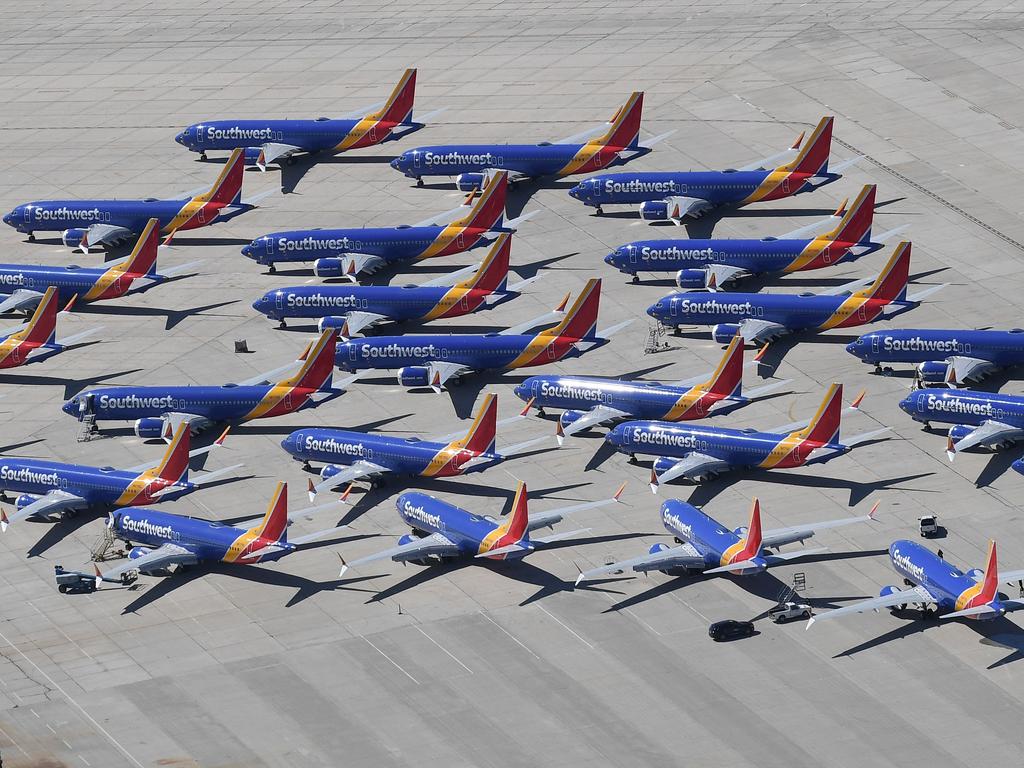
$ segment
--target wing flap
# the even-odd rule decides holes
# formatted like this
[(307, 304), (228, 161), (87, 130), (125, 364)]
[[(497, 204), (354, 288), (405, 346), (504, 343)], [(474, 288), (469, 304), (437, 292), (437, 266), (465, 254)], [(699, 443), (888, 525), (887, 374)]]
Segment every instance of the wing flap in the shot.
[(454, 543), (441, 534), (436, 533), (406, 544), (398, 545), (368, 556), (353, 561), (349, 563), (342, 558), (342, 566), (338, 577), (342, 578), (349, 569), (380, 560), (389, 559), (395, 562), (404, 562), (424, 558), (430, 556), (453, 556), (459, 554), (459, 549)]

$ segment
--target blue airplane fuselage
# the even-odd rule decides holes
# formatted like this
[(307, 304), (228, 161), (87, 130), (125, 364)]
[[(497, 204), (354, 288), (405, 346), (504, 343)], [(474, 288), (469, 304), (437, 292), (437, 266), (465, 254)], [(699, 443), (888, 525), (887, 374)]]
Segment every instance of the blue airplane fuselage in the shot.
[[(948, 562), (940, 558), (932, 551), (912, 541), (906, 540), (897, 540), (890, 545), (889, 554), (892, 566), (896, 572), (914, 584), (925, 587), (937, 600), (937, 606), (940, 613), (960, 609), (957, 603), (961, 596), (969, 590), (976, 590), (978, 582)], [(994, 602), (998, 605), (999, 600), (997, 596)]]
[(357, 119), (319, 119), (229, 120), (215, 120), (192, 125), (180, 132), (175, 140), (193, 152), (204, 152), (208, 150), (226, 150), (259, 146), (268, 143), (273, 143), (297, 146), (309, 152), (323, 151), (336, 148), (361, 121)]
[[(746, 171), (649, 172), (605, 174), (584, 179), (568, 192), (571, 196), (587, 205), (596, 207), (608, 204), (634, 204), (677, 196), (703, 199), (712, 204), (739, 203), (748, 201), (774, 171)], [(784, 178), (776, 194), (795, 195), (805, 184), (801, 180)]]
[(923, 389), (910, 393), (899, 403), (899, 407), (916, 421), (927, 422), (933, 421), (961, 425), (978, 426), (987, 421), (994, 421), (1024, 428), (1024, 396), (956, 389), (927, 390)]
[(314, 285), (283, 288), (270, 291), (253, 303), (253, 308), (272, 319), (279, 320), (287, 318), (316, 318), (345, 315), (356, 311), (381, 315), (389, 319), (397, 321), (427, 318), (438, 306), (443, 298), (451, 292), (451, 287), (324, 285)]
[[(463, 366), (475, 370), (501, 370), (513, 365), (523, 367), (551, 362), (580, 354), (568, 341), (560, 345), (557, 338), (546, 349), (551, 355), (544, 354), (544, 350), (530, 351), (530, 345), (537, 338), (537, 334), (508, 334), (491, 333), (482, 335), (473, 334), (380, 336), (369, 339), (356, 339), (338, 343), (335, 362), (339, 368), (349, 371), (376, 368), (391, 369), (414, 366), (423, 366), (433, 362), (445, 362)], [(566, 352), (560, 355), (559, 346), (565, 347)]]
[[(401, 517), (411, 528), (428, 534), (440, 533), (453, 542), (464, 556), (472, 557), (480, 553), (485, 541), (489, 547), (508, 542), (498, 542), (492, 541), (500, 523), (489, 517), (475, 514), (421, 492), (407, 492), (400, 495), (396, 501), (396, 506)], [(526, 548), (521, 551), (501, 555), (502, 559), (521, 558), (533, 550)]]
[[(107, 269), (86, 268), (72, 265), (66, 267), (35, 265), (0, 264), (0, 295), (9, 295), (18, 290), (31, 290), (43, 293), (49, 285), (57, 288), (59, 301), (63, 303), (69, 301), (73, 296), (77, 296), (79, 301), (88, 301), (88, 295), (99, 279), (107, 273)], [(147, 290), (162, 281), (161, 277), (152, 274), (144, 281), (135, 280), (136, 284), (129, 288), (128, 293), (137, 293)], [(127, 281), (132, 277), (119, 278)]]
[[(214, 386), (202, 385), (198, 386), (140, 386), (96, 388), (75, 396), (66, 402), (62, 408), (65, 413), (77, 417), (82, 413), (81, 404), (85, 398), (91, 398), (91, 411), (98, 420), (129, 420), (158, 417), (168, 413), (185, 413), (203, 417), (215, 422), (230, 422), (244, 419), (255, 410), (276, 387), (272, 385), (232, 385)], [(301, 396), (295, 392), (296, 400)]]
[[(675, 537), (689, 544), (701, 554), (705, 563), (705, 569), (718, 567), (727, 563), (727, 554), (735, 551), (742, 540), (735, 532), (728, 529), (696, 507), (682, 500), (670, 499), (662, 503), (660, 514), (663, 525), (667, 531)], [(767, 567), (767, 562), (759, 555), (752, 559), (752, 568), (734, 572), (738, 574), (754, 573)]]
[[(42, 495), (55, 490), (64, 491), (82, 497), (91, 505), (115, 504), (139, 477), (141, 472), (119, 470), (109, 467), (96, 467), (37, 459), (0, 458), (0, 488), (6, 491), (36, 495)], [(177, 483), (183, 487), (179, 490), (161, 494), (161, 500), (172, 500), (192, 490), (191, 483)]]
[(918, 363), (941, 360), (955, 355), (985, 360), (999, 366), (1011, 366), (1024, 363), (1024, 331), (1018, 330), (1001, 331), (993, 330), (944, 330), (898, 329), (871, 332), (860, 337), (845, 348), (848, 352), (865, 362), (873, 364), (891, 362)]
[[(693, 291), (666, 296), (648, 308), (647, 313), (665, 325), (713, 325), (725, 323), (738, 323), (746, 319), (762, 320), (777, 323), (792, 331), (820, 328), (839, 318), (838, 312), (849, 297), (806, 294), (798, 295), (786, 294), (725, 293), (719, 292)], [(842, 321), (847, 324), (869, 323), (877, 317), (877, 308), (868, 300), (860, 304), (859, 308)]]
[[(451, 145), (425, 146), (406, 151), (390, 162), (391, 166), (411, 178), (426, 176), (452, 176), (489, 170), (504, 170), (532, 177), (557, 175), (570, 164), (585, 145), (581, 144), (562, 144), (540, 143), (533, 144)], [(615, 160), (608, 167), (621, 164), (622, 160)]]
[[(505, 458), (495, 453), (482, 454), (483, 461), (478, 461), (466, 469), (451, 463), (452, 456), (445, 453), (451, 444), (422, 440), (416, 437), (400, 438), (334, 429), (303, 429), (292, 433), (282, 440), (282, 448), (297, 460), (349, 465), (363, 460), (385, 467), (395, 474), (439, 476), (481, 471), (501, 462)], [(464, 458), (469, 459), (474, 455), (467, 452)]]
[[(43, 231), (62, 231), (74, 228), (85, 229), (94, 224), (105, 224), (122, 227), (132, 232), (141, 232), (150, 218), (159, 219), (161, 231), (173, 221), (191, 199), (165, 200), (149, 198), (138, 200), (57, 200), (37, 201), (17, 206), (4, 217), (4, 222), (23, 233)], [(216, 218), (222, 221), (231, 218), (231, 214), (221, 215), (204, 207), (199, 207), (196, 214), (204, 218), (197, 220), (194, 225), (209, 224)], [(206, 215), (211, 217), (207, 222)]]

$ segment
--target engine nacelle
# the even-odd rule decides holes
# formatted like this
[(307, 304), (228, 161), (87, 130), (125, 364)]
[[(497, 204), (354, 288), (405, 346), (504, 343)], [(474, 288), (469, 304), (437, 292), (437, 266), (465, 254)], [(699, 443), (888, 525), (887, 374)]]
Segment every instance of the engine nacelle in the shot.
[(343, 467), (332, 464), (328, 464), (323, 467), (320, 472), (320, 477), (325, 480), (335, 476), (343, 470)]
[(640, 204), (639, 208), (639, 212), (642, 219), (652, 221), (661, 221), (669, 219), (669, 203), (663, 200), (647, 201)]
[(676, 279), (676, 283), (679, 288), (686, 289), (703, 289), (707, 287), (708, 281), (708, 274), (706, 270), (702, 269), (682, 269), (677, 272)]
[(65, 246), (69, 248), (75, 248), (79, 246), (87, 236), (87, 230), (79, 228), (73, 228), (62, 231), (62, 240)]
[(982, 578), (985, 574), (984, 570), (980, 568), (971, 568), (964, 574), (974, 579), (978, 579)]
[(458, 189), (464, 192), (470, 192), (474, 190), (482, 190), (488, 180), (486, 174), (480, 173), (464, 173), (457, 176), (455, 182)]
[(659, 476), (675, 465), (678, 461), (678, 459), (666, 457), (658, 457), (653, 463), (653, 469), (656, 475)]
[(741, 526), (733, 529), (733, 534), (739, 537), (745, 537), (749, 529), (745, 526)]
[(949, 365), (942, 361), (928, 361), (920, 363), (916, 368), (918, 379), (922, 382), (930, 384), (940, 384), (944, 383), (949, 372)]
[(899, 587), (892, 585), (887, 585), (882, 588), (879, 593), (879, 597), (888, 597), (888, 596), (901, 591)]
[(740, 329), (739, 324), (725, 323), (714, 325), (711, 332), (714, 340), (719, 344), (726, 345), (730, 343)]
[(574, 423), (584, 416), (585, 412), (577, 410), (565, 410), (559, 417), (559, 422), (563, 428), (567, 427)]
[(948, 435), (955, 443), (961, 440), (971, 433), (976, 428), (968, 425), (955, 425), (949, 429)]
[(128, 553), (128, 559), (133, 560), (138, 559), (148, 554), (152, 551), (152, 548), (141, 546), (135, 546)]
[(262, 147), (246, 147), (244, 151), (244, 165), (248, 167), (257, 166), (259, 162), (262, 151)]
[(18, 510), (23, 509), (38, 500), (41, 497), (30, 494), (20, 494), (15, 501), (15, 505)]
[(417, 537), (411, 534), (404, 534), (399, 538), (398, 543), (399, 546), (403, 546), (420, 540)]
[(649, 548), (649, 554), (656, 554), (670, 549), (669, 545), (662, 543), (656, 543)]
[(314, 260), (314, 273), (317, 277), (326, 278), (344, 277), (346, 265), (344, 259), (336, 257), (325, 257)]
[(429, 385), (429, 368), (425, 366), (412, 366), (400, 368), (397, 373), (398, 382), (403, 386), (411, 388), (420, 387), (425, 387)]
[(157, 439), (163, 437), (164, 427), (164, 422), (162, 418), (149, 417), (136, 420), (134, 427), (134, 431), (136, 436), (143, 439)]
[(318, 331), (321, 333), (326, 330), (331, 329), (339, 329), (344, 327), (347, 318), (344, 316), (324, 316), (318, 322)]

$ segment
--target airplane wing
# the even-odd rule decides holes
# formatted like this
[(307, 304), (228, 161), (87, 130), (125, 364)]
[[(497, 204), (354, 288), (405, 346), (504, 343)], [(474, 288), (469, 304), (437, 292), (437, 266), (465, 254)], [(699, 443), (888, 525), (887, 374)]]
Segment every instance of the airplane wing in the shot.
[(194, 552), (175, 544), (166, 543), (138, 558), (130, 559), (107, 571), (100, 572), (98, 565), (94, 565), (96, 575), (97, 587), (101, 581), (122, 583), (122, 576), (134, 572), (150, 572), (167, 568), (173, 565), (188, 565), (197, 563), (198, 559)]
[(856, 291), (873, 282), (873, 278), (863, 278), (855, 280), (819, 292), (815, 295), (824, 296), (837, 296), (851, 294)]
[(708, 290), (716, 291), (720, 285), (750, 274), (748, 270), (730, 265), (722, 264), (713, 264), (706, 267), (708, 272), (707, 285)]
[(346, 467), (336, 474), (315, 484), (310, 479), (308, 494), (311, 502), (320, 493), (326, 490), (332, 489), (370, 475), (383, 474), (392, 471), (383, 466), (364, 460), (360, 460)]
[[(551, 527), (568, 516), (584, 510), (593, 509), (618, 503), (621, 495), (627, 483), (623, 483), (612, 497), (602, 500), (587, 502), (560, 508), (537, 514), (531, 512), (527, 527), (528, 533), (544, 527)], [(554, 541), (552, 537), (548, 537), (547, 541)]]
[(83, 253), (87, 253), (90, 246), (99, 245), (106, 243), (112, 243), (129, 238), (135, 233), (124, 227), (108, 224), (97, 223), (90, 226), (86, 229), (86, 233), (78, 247)]
[(808, 628), (817, 621), (836, 618), (853, 613), (861, 613), (871, 610), (877, 610), (898, 605), (935, 602), (935, 598), (922, 586), (902, 590), (818, 614), (810, 618), (805, 628)]
[(163, 436), (165, 441), (169, 442), (180, 424), (184, 423), (189, 425), (189, 428), (193, 431), (200, 431), (214, 422), (205, 417), (200, 415), (178, 412), (169, 412), (164, 415), (167, 425)]
[(789, 329), (785, 326), (775, 322), (749, 318), (740, 322), (739, 327), (739, 332), (743, 338), (745, 343), (767, 342), (779, 336), (789, 333)]
[(25, 309), (34, 308), (42, 298), (44, 294), (37, 291), (26, 289), (18, 289), (11, 294), (0, 303), (0, 313), (5, 313), (20, 309)]
[(82, 497), (59, 490), (52, 490), (27, 506), (15, 511), (9, 516), (0, 508), (0, 532), (5, 531), (10, 523), (35, 516), (46, 517), (52, 513), (85, 508), (89, 506), (88, 502)]
[(57, 344), (63, 347), (67, 347), (82, 341), (87, 338), (103, 330), (104, 326), (95, 326), (69, 336), (57, 339)]
[(987, 420), (970, 432), (965, 437), (954, 443), (951, 438), (947, 443), (947, 454), (951, 462), (956, 453), (976, 446), (997, 443), (1010, 439), (1017, 439), (1024, 435), (1024, 429), (1001, 422), (991, 420)]
[(815, 449), (809, 454), (805, 462), (807, 464), (818, 463), (822, 463), (845, 453), (856, 446), (892, 430), (889, 426), (862, 433), (844, 441), (842, 447), (837, 448), (823, 447)]
[(342, 565), (339, 575), (340, 579), (351, 568), (379, 560), (389, 559), (395, 562), (404, 562), (420, 559), (431, 556), (455, 556), (461, 553), (458, 547), (446, 537), (439, 533), (435, 533), (423, 538), (404, 544), (398, 545), (369, 556), (358, 559), (349, 563), (342, 558)]
[(451, 286), (463, 279), (467, 278), (475, 273), (483, 263), (478, 261), (477, 263), (455, 271), (445, 273), (433, 279), (418, 284), (419, 287), (446, 287)]
[(428, 372), (428, 378), (429, 386), (437, 393), (441, 392), (445, 384), (450, 378), (472, 372), (472, 369), (464, 365), (453, 363), (433, 361), (427, 364)]
[[(231, 427), (227, 427), (215, 441), (208, 446), (194, 449), (188, 453), (190, 459), (209, 453), (215, 449), (223, 446)], [(131, 472), (142, 472), (153, 468), (159, 464), (155, 460), (145, 463), (126, 468), (122, 471)]]
[(604, 405), (597, 405), (591, 409), (579, 419), (566, 427), (562, 427), (560, 420), (558, 424), (556, 436), (559, 446), (563, 443), (564, 438), (594, 426), (611, 420), (631, 416), (627, 412)]
[[(748, 402), (756, 399), (789, 384), (793, 380), (778, 380), (747, 391), (739, 398), (728, 397), (713, 403), (708, 413), (714, 413), (715, 411), (734, 406), (738, 402)], [(757, 361), (753, 361), (755, 365)]]
[[(802, 429), (808, 426), (810, 422), (808, 418), (772, 428), (768, 431), (776, 433), (786, 433)], [(851, 403), (840, 413), (841, 417), (852, 413), (859, 412), (859, 407), (866, 395), (866, 390), (861, 390)]]
[(385, 260), (378, 256), (371, 254), (367, 254), (352, 252), (342, 254), (339, 258), (342, 260), (342, 277), (356, 283), (356, 276), (365, 271), (373, 272), (381, 266), (385, 264)]
[(264, 172), (267, 164), (271, 163), (280, 158), (288, 156), (297, 152), (304, 151), (302, 147), (280, 143), (266, 143), (261, 146), (261, 152), (256, 165)]
[(712, 203), (705, 199), (685, 196), (674, 196), (667, 198), (668, 206), (668, 214), (667, 218), (673, 221), (677, 226), (681, 225), (683, 219), (689, 216), (697, 216), (714, 207)]
[(689, 454), (658, 476), (652, 468), (650, 485), (652, 493), (657, 493), (659, 485), (680, 477), (692, 479), (701, 475), (711, 473), (716, 473), (728, 470), (731, 466), (728, 462), (712, 456), (695, 452)]
[[(998, 367), (990, 361), (964, 356), (950, 356), (945, 361), (949, 367), (946, 383), (954, 388), (961, 382), (980, 378)], [(0, 311), (2, 311), (2, 305), (0, 305)]]
[(705, 562), (703, 557), (689, 544), (682, 545), (665, 549), (581, 572), (576, 580), (576, 584), (610, 573), (623, 572), (631, 570), (635, 572), (644, 572), (677, 568), (703, 569)]
[(386, 316), (376, 313), (357, 311), (347, 313), (344, 325), (339, 335), (346, 339), (350, 338), (364, 329), (374, 324), (388, 319)]
[[(819, 547), (821, 548), (803, 549), (785, 553), (772, 554), (764, 556), (769, 565), (774, 565), (809, 555), (816, 554), (827, 551), (827, 547)], [(756, 561), (749, 560), (738, 561), (704, 571), (706, 575), (711, 574), (726, 573), (740, 571), (757, 566)]]
[(837, 519), (802, 525), (792, 526), (764, 531), (762, 537), (762, 546), (766, 547), (775, 548), (791, 543), (801, 542), (813, 536), (818, 531), (874, 520), (880, 502), (876, 502), (867, 515)]

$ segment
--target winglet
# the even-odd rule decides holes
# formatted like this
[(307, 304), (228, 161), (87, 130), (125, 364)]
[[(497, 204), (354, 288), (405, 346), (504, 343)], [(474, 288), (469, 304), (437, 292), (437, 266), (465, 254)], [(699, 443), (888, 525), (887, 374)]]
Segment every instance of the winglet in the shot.
[(554, 312), (564, 312), (569, 301), (571, 293), (566, 293), (560, 303), (555, 307)]
[(877, 511), (880, 505), (880, 501), (876, 501), (870, 510), (867, 516), (871, 520), (875, 520)]
[(214, 441), (213, 445), (219, 446), (223, 446), (227, 436), (231, 428), (230, 426), (226, 427), (219, 437)]
[(765, 355), (769, 347), (769, 344), (766, 344), (754, 355), (753, 360), (759, 363)]
[(308, 342), (303, 351), (300, 355), (296, 360), (296, 362), (301, 361), (306, 361), (307, 357), (313, 346), (313, 342)]
[(344, 558), (339, 552), (338, 556), (341, 563), (341, 566), (339, 574), (339, 578), (342, 578), (348, 569), (349, 567)]
[(956, 453), (955, 443), (952, 436), (947, 436), (947, 442), (946, 453), (949, 461), (952, 462), (954, 461)]
[(164, 240), (161, 245), (161, 247), (169, 247), (171, 244), (173, 238), (178, 230), (175, 229), (170, 232)]
[(560, 417), (556, 422), (556, 440), (559, 446), (563, 444), (565, 437), (564, 430)]
[(436, 371), (430, 385), (435, 392), (439, 394), (442, 390), (442, 385), (440, 372)]
[(316, 494), (314, 483), (313, 484), (312, 479), (308, 479), (307, 493), (311, 503), (315, 500)]
[(708, 276), (706, 286), (708, 290), (715, 291), (717, 290), (717, 273), (711, 272)]
[(339, 497), (339, 501), (343, 503), (348, 503), (348, 499), (354, 487), (354, 483), (350, 483), (345, 490)]
[(2, 509), (0, 509), (0, 532), (6, 532), (9, 525), (9, 521), (5, 511)]
[(527, 402), (522, 410), (520, 411), (519, 416), (523, 417), (527, 416), (536, 398), (532, 396)]
[(842, 202), (841, 202), (833, 216), (838, 217), (843, 217), (846, 211), (846, 207), (848, 203), (848, 198), (844, 198)]
[(62, 311), (65, 312), (71, 312), (72, 308), (76, 302), (79, 294), (75, 293), (71, 298), (66, 305)]
[(791, 147), (794, 151), (799, 149), (802, 143), (805, 136), (806, 131), (802, 131), (799, 135)]
[(862, 389), (852, 403), (850, 407), (853, 409), (858, 409), (866, 395), (866, 389)]
[(658, 488), (658, 478), (655, 470), (652, 466), (651, 473), (649, 482), (650, 488), (652, 493), (657, 494)]
[(619, 487), (615, 494), (612, 497), (615, 502), (620, 502), (620, 498), (626, 486), (628, 481), (624, 481)]
[(805, 631), (810, 629), (811, 625), (815, 622), (815, 617), (812, 615), (808, 620), (807, 624), (805, 626)]
[(97, 564), (95, 562), (93, 563), (94, 569), (94, 579), (96, 588), (99, 588), (101, 586), (103, 579), (102, 574)]

